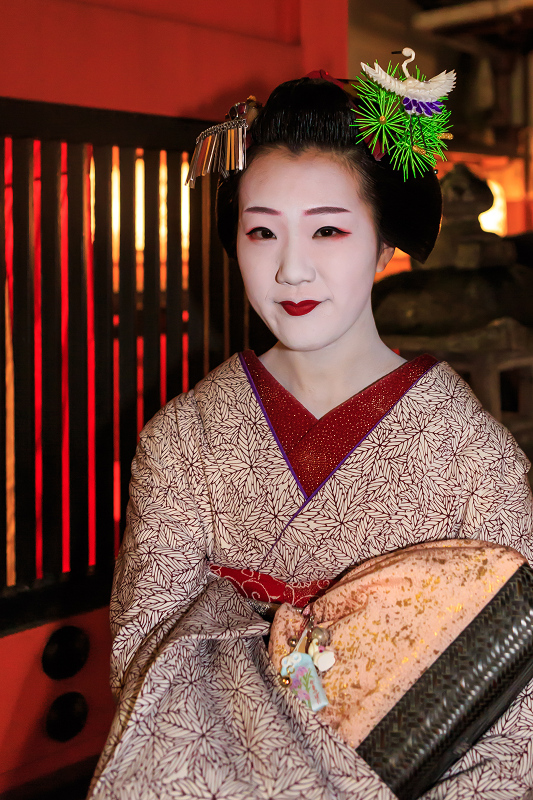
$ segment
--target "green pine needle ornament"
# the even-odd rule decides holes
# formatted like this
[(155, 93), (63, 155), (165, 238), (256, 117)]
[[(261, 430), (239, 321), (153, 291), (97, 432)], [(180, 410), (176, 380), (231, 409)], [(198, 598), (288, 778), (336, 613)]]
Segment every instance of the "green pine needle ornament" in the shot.
[[(405, 126), (404, 115), (397, 97), (371, 81), (358, 78), (357, 85), (352, 84), (357, 90), (361, 102), (357, 112), (357, 121), (351, 125), (359, 128), (361, 132), (358, 142), (372, 137), (367, 143), (372, 152), (379, 141), (383, 151), (388, 152), (395, 142), (402, 134)], [(390, 74), (394, 76), (397, 69), (397, 65)], [(389, 71), (391, 66), (389, 62)]]
[(401, 171), (405, 180), (414, 177), (434, 168), (437, 156), (444, 160), (448, 140), (454, 138), (450, 132), (450, 113), (442, 103), (455, 84), (455, 72), (442, 73), (428, 81), (416, 68), (416, 78), (409, 75), (407, 65), (416, 55), (409, 47), (402, 51), (407, 58), (402, 67), (404, 75), (400, 74), (399, 65), (392, 66), (390, 62), (385, 72), (376, 63), (374, 68), (362, 63), (363, 73), (353, 85), (358, 94), (358, 107), (354, 111), (357, 120), (352, 124), (359, 129), (358, 142), (365, 141), (373, 153), (377, 149), (389, 155), (392, 167)]

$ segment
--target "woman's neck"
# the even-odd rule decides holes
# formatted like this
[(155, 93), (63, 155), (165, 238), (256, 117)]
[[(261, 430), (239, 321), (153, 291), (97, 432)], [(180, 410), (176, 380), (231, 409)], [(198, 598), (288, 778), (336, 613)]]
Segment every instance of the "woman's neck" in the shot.
[(364, 336), (346, 336), (330, 345), (319, 350), (307, 351), (291, 350), (279, 342), (270, 350), (260, 356), (260, 360), (278, 382), (292, 394), (310, 413), (319, 418), (377, 380), (400, 366), (405, 360), (392, 351), (381, 341), (372, 318), (371, 324), (365, 325)]

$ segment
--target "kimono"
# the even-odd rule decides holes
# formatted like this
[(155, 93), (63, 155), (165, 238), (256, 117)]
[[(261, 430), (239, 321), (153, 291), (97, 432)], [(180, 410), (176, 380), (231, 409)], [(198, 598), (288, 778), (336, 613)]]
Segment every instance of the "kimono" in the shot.
[[(533, 561), (532, 504), (526, 474), (530, 464), (508, 431), (483, 410), (465, 382), (445, 363), (426, 355), (405, 364), (318, 420), (273, 378), (251, 351), (232, 356), (191, 390), (168, 403), (143, 430), (133, 464), (127, 529), (116, 567), (111, 608), (113, 634), (112, 685), (119, 706), (90, 789), (90, 800), (164, 800), (168, 798), (252, 800), (393, 800), (394, 795), (363, 759), (279, 682), (264, 643), (270, 624), (254, 610), (258, 601), (296, 602), (301, 606), (346, 569), (371, 557), (421, 542), (451, 538), (476, 538), (512, 546)], [(429, 800), (519, 800), (533, 787), (533, 688), (530, 684), (482, 739), (424, 796)]]

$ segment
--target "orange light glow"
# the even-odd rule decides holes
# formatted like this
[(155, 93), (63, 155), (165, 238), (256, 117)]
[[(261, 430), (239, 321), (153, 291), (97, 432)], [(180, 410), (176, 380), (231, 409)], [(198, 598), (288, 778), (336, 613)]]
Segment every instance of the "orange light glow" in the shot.
[(94, 158), (91, 154), (89, 172), (90, 200), (90, 221), (91, 241), (94, 245), (95, 235), (95, 163)]
[(111, 199), (112, 248), (113, 274), (113, 290), (116, 294), (119, 289), (119, 280), (120, 236), (120, 180), (119, 157), (119, 148), (115, 146), (112, 149)]
[(159, 230), (160, 252), (160, 285), (162, 293), (166, 291), (167, 248), (168, 230), (168, 215), (167, 206), (168, 184), (167, 155), (165, 151), (161, 151), (160, 156), (159, 181)]
[(144, 151), (139, 147), (136, 152), (135, 169), (135, 239), (136, 261), (136, 290), (140, 295), (144, 289), (144, 258), (145, 236), (145, 174)]
[(190, 193), (189, 186), (186, 182), (189, 168), (188, 156), (187, 153), (183, 153), (183, 157), (181, 169), (181, 240), (182, 262), (182, 269), (183, 291), (188, 290), (189, 260), (190, 228)]
[(389, 262), (384, 271), (376, 274), (375, 279), (375, 283), (385, 278), (398, 273), (411, 270), (411, 263), (409, 255), (397, 248), (392, 258)]
[[(186, 182), (189, 169), (188, 155), (185, 151), (182, 155), (181, 176), (181, 245), (182, 267), (182, 288), (184, 293), (188, 292), (189, 280), (189, 256), (190, 234), (190, 201), (189, 186)], [(182, 332), (182, 390), (186, 393), (189, 389), (189, 344), (188, 327), (189, 313), (187, 308), (184, 308), (182, 314), (182, 321), (183, 325)], [(186, 295), (183, 301), (187, 304)]]
[(5, 367), (6, 397), (5, 421), (6, 431), (6, 586), (13, 586), (16, 582), (15, 533), (15, 464), (14, 460), (15, 444), (14, 417), (14, 380), (12, 342), (12, 331), (11, 312), (8, 293), (8, 286), (6, 281), (4, 296), (5, 308), (5, 333), (6, 363)]
[(496, 233), (500, 236), (507, 236), (507, 211), (506, 194), (502, 185), (498, 182), (494, 180), (488, 179), (487, 182), (494, 196), (494, 201), (492, 207), (478, 216), (481, 227), (484, 231)]
[(145, 242), (145, 213), (144, 202), (145, 180), (144, 158), (141, 150), (141, 155), (136, 158), (135, 165), (135, 247), (137, 252), (144, 250)]

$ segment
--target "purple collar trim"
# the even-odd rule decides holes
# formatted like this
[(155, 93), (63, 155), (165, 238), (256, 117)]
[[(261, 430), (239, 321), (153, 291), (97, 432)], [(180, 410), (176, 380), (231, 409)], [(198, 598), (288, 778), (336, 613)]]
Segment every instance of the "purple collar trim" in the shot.
[[(302, 491), (306, 499), (302, 505), (294, 514), (280, 533), (263, 559), (259, 567), (259, 571), (262, 569), (264, 564), (286, 531), (295, 519), (304, 509), (331, 478), (351, 456), (354, 452), (376, 428), (386, 418), (409, 391), (429, 372), (441, 362), (438, 361), (433, 364), (419, 376), (394, 404), (356, 444), (344, 458), (339, 463), (335, 468), (312, 494), (308, 496)], [(255, 393), (276, 439), (292, 473), (300, 486), (298, 479), (287, 458), (280, 444), (267, 416), (245, 364), (244, 365), (247, 373)]]
[(285, 460), (287, 465), (304, 497), (307, 501), (307, 495), (302, 486), (290, 462), (278, 437), (271, 422), (263, 403), (261, 399), (247, 365), (241, 352), (238, 353), (238, 354), (241, 365), (246, 375), (256, 399), (267, 422), (271, 432), (282, 455)]

